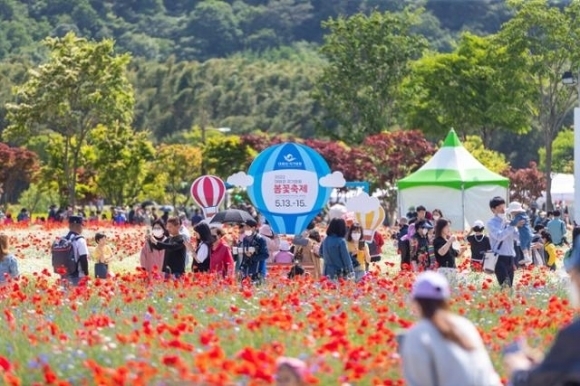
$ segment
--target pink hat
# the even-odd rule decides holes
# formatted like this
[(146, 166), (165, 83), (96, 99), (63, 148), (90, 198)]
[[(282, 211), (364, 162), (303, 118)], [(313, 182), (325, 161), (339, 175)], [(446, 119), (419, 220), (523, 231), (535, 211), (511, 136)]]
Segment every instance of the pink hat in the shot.
[(278, 358), (276, 363), (278, 368), (282, 366), (287, 366), (292, 369), (298, 378), (303, 382), (307, 380), (310, 375), (310, 372), (305, 362), (297, 358), (285, 357)]
[(273, 237), (273, 232), (270, 226), (266, 224), (263, 224), (259, 229), (259, 233), (265, 236), (269, 237)]
[(449, 284), (445, 276), (434, 271), (426, 271), (418, 276), (412, 288), (412, 296), (414, 299), (419, 298), (423, 299), (444, 300), (448, 299), (450, 296), (450, 291)]

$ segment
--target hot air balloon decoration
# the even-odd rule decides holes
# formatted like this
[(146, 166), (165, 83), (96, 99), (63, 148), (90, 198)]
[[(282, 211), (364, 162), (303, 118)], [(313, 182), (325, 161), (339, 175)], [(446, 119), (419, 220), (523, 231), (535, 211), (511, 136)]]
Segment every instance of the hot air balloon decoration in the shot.
[(364, 240), (368, 242), (372, 242), (376, 231), (383, 223), (385, 219), (386, 213), (382, 206), (380, 206), (373, 211), (363, 212), (356, 212), (355, 217), (358, 223), (362, 226), (363, 230), (363, 236)]
[(346, 206), (349, 211), (354, 213), (354, 217), (363, 229), (363, 237), (365, 241), (372, 242), (375, 232), (384, 221), (386, 215), (385, 211), (380, 204), (378, 198), (369, 196), (366, 192), (362, 192), (357, 196), (347, 201)]
[(330, 173), (330, 168), (322, 156), (310, 147), (296, 143), (282, 143), (266, 149), (255, 158), (250, 167), (247, 174), (240, 172), (229, 177), (227, 181), (232, 185), (247, 188), (248, 195), (255, 208), (265, 217), (275, 233), (294, 235), (299, 234), (306, 229), (311, 220), (323, 210), (327, 203), (333, 188), (344, 186), (346, 182), (341, 172)]
[(211, 218), (219, 211), (219, 207), (225, 198), (226, 188), (225, 183), (218, 177), (211, 175), (205, 175), (196, 179), (191, 186), (190, 192), (192, 197), (199, 207), (200, 206), (206, 218)]

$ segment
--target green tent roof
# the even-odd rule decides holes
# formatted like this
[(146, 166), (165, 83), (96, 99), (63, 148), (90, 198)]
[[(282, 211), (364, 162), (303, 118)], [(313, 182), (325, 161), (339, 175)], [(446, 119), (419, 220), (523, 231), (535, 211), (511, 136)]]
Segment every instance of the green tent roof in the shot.
[(443, 186), (457, 189), (468, 188), (479, 185), (497, 185), (507, 187), (509, 186), (509, 179), (502, 176), (487, 169), (468, 152), (462, 145), (454, 130), (451, 129), (444, 142), (442, 147), (438, 151), (429, 161), (418, 170), (410, 175), (398, 181), (397, 184), (399, 190), (422, 186)]

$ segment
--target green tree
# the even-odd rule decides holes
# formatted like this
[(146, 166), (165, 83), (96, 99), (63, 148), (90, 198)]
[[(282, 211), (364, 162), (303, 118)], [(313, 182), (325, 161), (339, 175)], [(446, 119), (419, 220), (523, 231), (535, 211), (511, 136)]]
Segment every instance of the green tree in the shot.
[(111, 126), (115, 124), (130, 125), (132, 118), (134, 101), (132, 88), (126, 77), (126, 67), (130, 59), (128, 55), (119, 56), (115, 54), (113, 41), (92, 42), (69, 33), (63, 38), (49, 38), (44, 41), (51, 53), (48, 62), (40, 66), (31, 73), (27, 81), (16, 89), (17, 103), (7, 105), (10, 125), (3, 134), (12, 140), (27, 140), (46, 129), (62, 136), (64, 142), (63, 171), (70, 204), (75, 205), (76, 198), (77, 173), (82, 161), (81, 150), (92, 130), (100, 124)]
[(157, 149), (157, 153), (151, 171), (154, 177), (153, 179), (158, 178), (158, 182), (164, 181), (167, 194), (172, 205), (175, 207), (179, 199), (184, 200), (180, 203), (186, 203), (191, 198), (187, 191), (195, 179), (200, 176), (201, 168), (201, 160), (202, 154), (199, 148), (187, 145), (178, 145), (162, 145)]
[(489, 146), (494, 132), (501, 129), (519, 133), (523, 133), (529, 130), (531, 123), (531, 104), (532, 92), (529, 81), (519, 68), (513, 65), (504, 49), (495, 43), (492, 37), (480, 37), (467, 33), (462, 36), (455, 51), (451, 53), (426, 55), (413, 64), (413, 70), (404, 83), (404, 116), (407, 126), (420, 129), (424, 132), (441, 135), (453, 128), (460, 133), (480, 135), (485, 146)]
[[(574, 169), (574, 133), (572, 129), (566, 129), (559, 132), (552, 144), (552, 170), (557, 173), (573, 173)], [(540, 148), (539, 151), (540, 168), (545, 168), (546, 148)]]
[(148, 162), (153, 160), (155, 153), (153, 146), (149, 140), (147, 132), (134, 132), (130, 127), (117, 125), (110, 128), (100, 125), (92, 131), (89, 142), (95, 154), (90, 165), (96, 176), (96, 184), (98, 192), (114, 205), (125, 205), (138, 199), (142, 192), (143, 184), (147, 175)]
[(257, 152), (242, 142), (240, 136), (231, 135), (226, 136), (213, 136), (207, 139), (203, 151), (203, 160), (204, 166), (208, 174), (212, 174), (220, 177), (224, 180), (236, 171), (243, 170), (247, 170), (253, 159), (257, 156)]
[[(190, 59), (194, 58), (204, 60), (214, 57), (224, 57), (238, 50), (240, 45), (241, 32), (238, 25), (238, 21), (235, 16), (231, 6), (228, 2), (213, 0), (209, 0), (198, 3), (189, 17), (186, 27), (183, 31), (182, 41), (185, 43), (182, 57), (186, 59)], [(191, 48), (187, 47), (193, 47), (193, 53)]]
[(510, 170), (510, 166), (506, 160), (504, 155), (498, 152), (488, 149), (485, 147), (481, 137), (473, 135), (471, 136), (467, 136), (463, 142), (463, 146), (483, 165), (490, 170), (499, 174), (503, 174)]
[(505, 47), (512, 61), (535, 87), (535, 95), (532, 112), (534, 120), (534, 127), (542, 132), (545, 149), (545, 160), (546, 200), (548, 209), (552, 209), (551, 188), (551, 178), (553, 154), (552, 144), (566, 117), (577, 102), (576, 90), (564, 86), (561, 81), (563, 73), (568, 70), (571, 63), (577, 66), (580, 62), (580, 51), (576, 48), (580, 37), (580, 2), (574, 1), (562, 8), (550, 6), (548, 0), (518, 0), (510, 2), (516, 13), (513, 18), (504, 24), (499, 34), (499, 40)]
[(338, 122), (340, 128), (321, 127), (322, 132), (336, 139), (341, 139), (348, 143), (361, 142), (367, 135), (378, 133), (394, 125), (400, 84), (403, 79), (410, 71), (409, 62), (418, 57), (427, 44), (424, 38), (411, 32), (419, 20), (420, 12), (407, 9), (398, 13), (386, 13), (373, 12), (368, 16), (360, 13), (348, 18), (342, 17), (331, 19), (323, 24), (329, 31), (321, 51), (328, 60), (328, 64), (317, 81), (313, 95), (322, 105), (330, 118)]

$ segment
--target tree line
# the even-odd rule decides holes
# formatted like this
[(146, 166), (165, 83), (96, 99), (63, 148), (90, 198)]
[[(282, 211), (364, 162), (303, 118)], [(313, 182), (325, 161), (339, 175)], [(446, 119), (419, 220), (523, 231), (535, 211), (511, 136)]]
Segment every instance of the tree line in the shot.
[[(140, 181), (142, 186), (158, 187), (175, 201), (186, 183), (173, 175), (183, 170), (147, 172), (139, 162), (180, 157), (182, 149), (188, 156), (179, 166), (195, 164), (196, 160), (232, 168), (221, 148), (235, 150), (235, 159), (248, 160), (257, 147), (238, 147), (245, 135), (258, 131), (274, 137), (283, 132), (305, 141), (341, 141), (352, 153), (341, 150), (338, 154), (358, 154), (361, 160), (349, 159), (355, 164), (391, 162), (379, 159), (366, 160), (368, 138), (409, 128), (420, 130), (427, 140), (436, 141), (452, 126), (464, 139), (481, 137), (481, 146), (505, 153), (509, 164), (521, 168), (538, 159), (538, 150), (548, 189), (554, 156), (565, 159), (554, 164), (569, 169), (570, 147), (553, 146), (576, 101), (575, 89), (561, 84), (561, 75), (579, 60), (575, 42), (580, 32), (577, 21), (579, 2), (557, 7), (544, 0), (511, 1), (507, 14), (514, 14), (494, 33), (483, 36), (463, 32), (450, 52), (437, 52), (423, 29), (425, 18), (433, 14), (412, 6), (390, 11), (378, 11), (331, 18), (321, 24), (325, 33), (319, 52), (305, 42), (260, 53), (249, 51), (203, 61), (187, 61), (175, 54), (160, 62), (120, 53), (111, 39), (93, 41), (71, 33), (42, 41), (48, 55), (42, 66), (21, 58), (8, 59), (0, 65), (2, 108), (0, 115), (4, 141), (35, 151), (42, 162), (40, 174), (47, 173), (54, 188), (72, 201), (98, 193), (117, 203), (136, 198), (142, 193), (116, 188), (116, 192), (108, 191), (117, 180)], [(364, 177), (380, 186), (392, 183), (390, 167), (367, 169)], [(232, 133), (212, 149), (212, 128), (229, 127)], [(203, 1), (198, 5), (224, 7), (228, 2)], [(381, 156), (395, 159), (399, 156), (385, 147)], [(97, 174), (109, 165), (117, 165), (108, 176)], [(129, 167), (118, 159), (126, 156), (136, 162)], [(420, 164), (429, 153), (417, 158)]]

